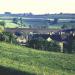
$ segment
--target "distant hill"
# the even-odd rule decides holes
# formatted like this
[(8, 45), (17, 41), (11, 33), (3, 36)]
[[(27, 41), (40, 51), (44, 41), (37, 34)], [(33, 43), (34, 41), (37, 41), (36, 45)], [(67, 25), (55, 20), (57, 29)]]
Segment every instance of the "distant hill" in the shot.
[(11, 16), (15, 17), (19, 17), (32, 18), (42, 18), (47, 19), (48, 18), (55, 19), (53, 18), (66, 19), (75, 19), (75, 14), (69, 13), (65, 13), (53, 14), (44, 14), (38, 15), (40, 14), (36, 15), (35, 15), (31, 13), (23, 13), (17, 14), (13, 14), (10, 12), (5, 12), (4, 14), (0, 14), (0, 17), (7, 17), (5, 16), (13, 17)]
[[(13, 20), (13, 18), (17, 18), (19, 21), (20, 17), (21, 19), (22, 17), (23, 25), (27, 27), (38, 28), (45, 28), (43, 27), (47, 28), (51, 28), (52, 25), (54, 29), (54, 26), (56, 28), (61, 28), (61, 26), (65, 24), (66, 25), (70, 26), (71, 28), (71, 26), (74, 27), (75, 25), (75, 14), (64, 13), (56, 14), (44, 14), (38, 15), (40, 14), (36, 15), (35, 15), (31, 13), (24, 13), (18, 14), (14, 14), (7, 12), (4, 14), (0, 14), (0, 20)], [(10, 25), (12, 25), (11, 23)], [(59, 26), (60, 27), (58, 27), (58, 26)]]

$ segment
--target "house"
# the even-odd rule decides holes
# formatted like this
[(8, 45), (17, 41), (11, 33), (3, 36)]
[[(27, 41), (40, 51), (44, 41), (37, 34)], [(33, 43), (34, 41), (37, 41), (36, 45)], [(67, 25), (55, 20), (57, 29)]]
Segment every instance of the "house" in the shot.
[(16, 39), (19, 44), (22, 45), (26, 45), (27, 40), (26, 39), (24, 36), (18, 36), (20, 37), (16, 37), (18, 38)]

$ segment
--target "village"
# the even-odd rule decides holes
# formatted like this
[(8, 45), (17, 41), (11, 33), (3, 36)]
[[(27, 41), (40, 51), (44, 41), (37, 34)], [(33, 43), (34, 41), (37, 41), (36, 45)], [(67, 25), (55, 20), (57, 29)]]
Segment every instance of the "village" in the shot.
[[(12, 28), (6, 28), (5, 31), (8, 32), (9, 32), (17, 37), (16, 39), (17, 43), (23, 46), (27, 46), (30, 47), (29, 42), (30, 44), (29, 40), (30, 41), (32, 42), (33, 40), (33, 44), (32, 48), (37, 49), (35, 48), (40, 49), (35, 46), (37, 46), (37, 44), (36, 44), (38, 40), (42, 41), (44, 40), (50, 42), (53, 40), (54, 41), (58, 42), (58, 43), (60, 46), (60, 52), (67, 52), (63, 50), (65, 49), (64, 48), (67, 44), (71, 44), (71, 43), (75, 38), (75, 29), (64, 29), (60, 30), (56, 29), (52, 30), (54, 29), (36, 29), (28, 28), (30, 29), (26, 28), (16, 28), (10, 29)], [(44, 50), (47, 48), (42, 47), (41, 49), (45, 49)], [(43, 41), (42, 46), (43, 46), (43, 42), (44, 43)]]

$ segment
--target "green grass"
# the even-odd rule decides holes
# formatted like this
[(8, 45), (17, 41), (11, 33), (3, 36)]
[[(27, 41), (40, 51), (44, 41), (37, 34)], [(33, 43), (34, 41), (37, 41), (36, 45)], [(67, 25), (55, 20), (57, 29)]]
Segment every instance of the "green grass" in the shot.
[(47, 28), (51, 29), (61, 29), (61, 26), (57, 25), (52, 25)]
[(6, 22), (6, 26), (4, 27), (9, 28), (14, 28), (18, 27), (18, 25), (14, 23), (10, 23)]
[(75, 55), (73, 54), (68, 54), (58, 53), (43, 51), (36, 50), (24, 47), (23, 47), (16, 45), (6, 43), (0, 42), (0, 65), (6, 67), (13, 68), (21, 71), (25, 71), (31, 73), (35, 73), (37, 75), (75, 75)]
[[(16, 28), (16, 27), (20, 28), (20, 25), (13, 23), (12, 20), (0, 20), (0, 21), (4, 21), (5, 23), (5, 27), (8, 28)], [(27, 26), (23, 27), (25, 26), (22, 27), (26, 28), (30, 28)], [(26, 23), (26, 25), (27, 25), (27, 24)]]
[(0, 21), (4, 21), (5, 23), (5, 27), (8, 28), (15, 28), (19, 26), (18, 24), (12, 23), (12, 20), (0, 20)]
[(5, 20), (6, 25), (4, 26), (7, 28), (15, 28), (19, 26), (20, 25), (18, 25), (14, 23), (12, 23), (12, 20)]

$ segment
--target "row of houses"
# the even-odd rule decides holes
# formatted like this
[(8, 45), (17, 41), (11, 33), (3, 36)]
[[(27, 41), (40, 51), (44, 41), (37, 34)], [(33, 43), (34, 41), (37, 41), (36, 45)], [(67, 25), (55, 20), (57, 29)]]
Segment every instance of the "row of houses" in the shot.
[(8, 28), (7, 27), (6, 32), (10, 32), (15, 35), (18, 36), (17, 39), (18, 42), (26, 42), (30, 39), (36, 39), (41, 38), (46, 39), (50, 38), (57, 41), (62, 42), (62, 41), (66, 41), (69, 36), (71, 35), (75, 36), (75, 29), (70, 29), (58, 30), (54, 29), (56, 30), (50, 29), (44, 29), (46, 30), (42, 29), (33, 29), (19, 28), (14, 28), (12, 29)]

